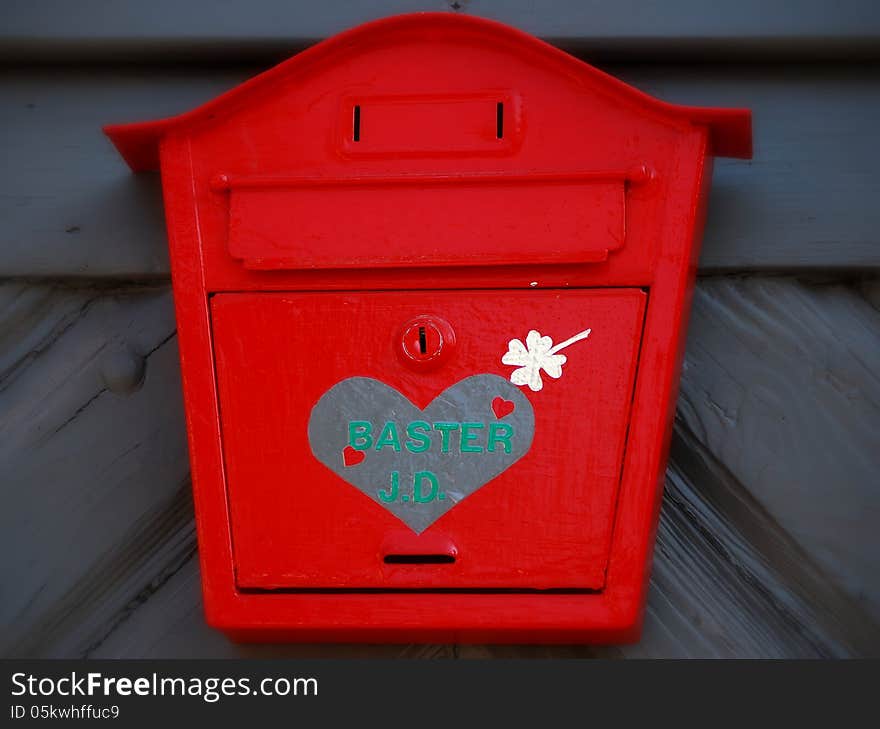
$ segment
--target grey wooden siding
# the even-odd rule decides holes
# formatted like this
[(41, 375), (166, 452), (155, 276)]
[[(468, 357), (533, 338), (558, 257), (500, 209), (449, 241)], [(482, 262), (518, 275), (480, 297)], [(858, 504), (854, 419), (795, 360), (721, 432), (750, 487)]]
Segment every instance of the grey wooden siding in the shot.
[(746, 106), (755, 110), (755, 161), (718, 163), (694, 303), (644, 635), (639, 645), (615, 647), (429, 646), (235, 646), (204, 625), (161, 197), (156, 175), (132, 176), (100, 133), (100, 125), (183, 112), (245, 79), (292, 49), (357, 22), (398, 10), (442, 9), (447, 3), (229, 3), (217, 14), (204, 3), (60, 3), (36, 0), (6, 3), (0, 30), (0, 57), (8, 63), (0, 83), (0, 124), (5, 174), (0, 182), (0, 495), (0, 655), (49, 657), (324, 656), (498, 657), (519, 656), (686, 657), (880, 656), (880, 278), (880, 152), (880, 12), (874, 2), (606, 3), (460, 2), (464, 10), (506, 20), (577, 51), (649, 93), (678, 102)]
[[(880, 126), (880, 73), (862, 65), (810, 66), (752, 66), (612, 65), (604, 68), (645, 91), (672, 102), (751, 107), (755, 113), (755, 160), (717, 160), (701, 263), (702, 272), (820, 269), (878, 270), (880, 259), (876, 230), (880, 229), (880, 160), (877, 131)], [(232, 87), (258, 72), (260, 68), (189, 69), (148, 66), (131, 69), (28, 69), (0, 79), (0, 115), (10, 144), (3, 150), (11, 173), (0, 179), (0, 276), (31, 277), (61, 276), (149, 278), (169, 276), (160, 187), (157, 175), (131, 175), (99, 128), (105, 123), (141, 120), (182, 112)]]
[(5, 58), (55, 60), (72, 56), (81, 59), (230, 59), (230, 55), (260, 57), (288, 52), (363, 22), (395, 13), (426, 11), (460, 11), (505, 22), (576, 52), (629, 57), (697, 55), (739, 59), (756, 57), (877, 58), (880, 24), (874, 0), (745, 0), (712, 4), (701, 0), (503, 0), (353, 0), (317, 3), (300, 0), (228, 0), (219, 4), (214, 0), (153, 0), (148, 4), (135, 0), (77, 0), (5, 0), (6, 17), (0, 31)]

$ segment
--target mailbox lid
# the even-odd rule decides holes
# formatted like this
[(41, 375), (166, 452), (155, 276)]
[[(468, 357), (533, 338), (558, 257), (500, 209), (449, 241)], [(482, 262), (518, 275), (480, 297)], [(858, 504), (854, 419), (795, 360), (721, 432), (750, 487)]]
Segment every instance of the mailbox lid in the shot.
[[(404, 175), (399, 177), (313, 178), (228, 178), (228, 249), (247, 269), (268, 271), (354, 268), (472, 266), (522, 264), (540, 260), (544, 263), (592, 263), (606, 260), (609, 253), (623, 247), (625, 232), (624, 175), (616, 179), (601, 179), (585, 174)], [(365, 240), (378, 241), (373, 245), (362, 245)]]
[[(236, 581), (239, 589), (603, 589), (646, 297), (640, 289), (544, 290), (217, 294), (210, 300)], [(424, 314), (446, 321), (454, 332), (455, 344), (448, 358), (433, 368), (407, 364), (400, 351), (402, 326)], [(518, 367), (501, 361), (521, 361), (545, 345), (532, 330), (558, 344), (588, 328), (591, 334), (566, 347), (558, 379), (543, 373), (540, 391), (509, 380)], [(429, 426), (447, 424), (448, 452), (443, 452), (443, 433)], [(431, 503), (414, 505), (417, 479), (421, 498)], [(467, 436), (463, 453), (461, 435), (467, 423)], [(487, 442), (494, 427), (494, 449)], [(413, 454), (427, 441), (429, 449)]]

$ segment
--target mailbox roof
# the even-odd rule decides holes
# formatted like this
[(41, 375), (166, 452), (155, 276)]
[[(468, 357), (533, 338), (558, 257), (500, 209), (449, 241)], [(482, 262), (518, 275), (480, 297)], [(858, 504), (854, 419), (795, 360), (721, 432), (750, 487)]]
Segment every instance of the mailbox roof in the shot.
[(383, 35), (399, 31), (424, 29), (453, 35), (457, 32), (479, 30), (489, 44), (494, 40), (509, 45), (518, 43), (534, 52), (538, 51), (570, 65), (573, 72), (585, 75), (611, 92), (642, 105), (652, 114), (708, 127), (712, 154), (717, 156), (750, 158), (752, 153), (751, 117), (750, 110), (682, 106), (663, 102), (648, 95), (544, 42), (518, 30), (494, 21), (450, 13), (417, 13), (395, 16), (367, 23), (323, 41), (201, 106), (181, 115), (153, 121), (105, 126), (104, 130), (133, 171), (157, 170), (159, 166), (159, 142), (167, 133), (183, 130), (219, 113), (227, 107), (238, 106), (242, 98), (258, 90), (301, 72), (316, 61)]

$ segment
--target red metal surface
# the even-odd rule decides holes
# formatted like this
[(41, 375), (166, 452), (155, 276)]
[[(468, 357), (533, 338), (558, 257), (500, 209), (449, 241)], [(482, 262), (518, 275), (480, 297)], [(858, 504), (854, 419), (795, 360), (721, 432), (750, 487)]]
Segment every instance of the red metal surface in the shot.
[[(712, 154), (748, 157), (751, 149), (748, 111), (680, 108), (656, 101), (531, 37), (492, 22), (449, 14), (422, 14), (375, 22), (328, 40), (206, 105), (176, 119), (106, 129), (134, 170), (161, 167), (172, 263), (206, 609), (209, 622), (239, 640), (583, 642), (634, 640), (641, 622)], [(418, 533), (320, 462), (305, 448), (306, 427), (314, 404), (335, 382), (367, 376), (395, 388), (419, 409), (466, 376), (486, 374), (507, 380), (513, 368), (500, 362), (509, 341), (535, 329), (559, 342), (587, 327), (591, 336), (570, 348), (560, 379), (548, 378), (540, 392), (521, 387), (534, 411), (534, 439), (526, 455)], [(420, 317), (446, 322), (454, 331), (455, 346), (425, 365), (439, 334), (406, 327)], [(485, 419), (508, 417), (511, 399), (486, 391)], [(374, 455), (353, 449), (338, 454), (347, 468), (359, 468)], [(387, 556), (434, 555), (435, 563), (387, 562)]]
[[(238, 587), (256, 588), (392, 587), (397, 588), (602, 588), (646, 294), (636, 289), (611, 290), (340, 293), (336, 294), (217, 294), (211, 308)], [(568, 349), (565, 375), (536, 393), (525, 390), (535, 408), (535, 437), (527, 456), (456, 506), (421, 535), (407, 535), (405, 554), (430, 555), (436, 538), (455, 545), (458, 557), (454, 564), (385, 565), (382, 545), (389, 535), (409, 531), (392, 515), (341, 480), (311, 456), (306, 429), (307, 415), (319, 398), (336, 383), (352, 375), (372, 377), (396, 389), (419, 408), (424, 408), (447, 388), (474, 373), (511, 374), (501, 360), (510, 339), (524, 337), (532, 323), (558, 341), (591, 325), (590, 342)], [(395, 352), (400, 325), (424, 311), (441, 312), (456, 333), (456, 353), (446, 364), (428, 372), (402, 363)], [(485, 444), (485, 430), (481, 428), (476, 448)]]
[[(549, 263), (579, 263), (605, 260), (609, 251), (621, 248), (624, 238), (624, 174), (613, 182), (591, 180), (590, 176), (486, 175), (403, 176), (378, 180), (368, 177), (349, 179), (246, 179), (228, 182), (229, 210), (228, 246), (230, 255), (243, 261), (246, 268), (258, 270), (321, 269), (512, 264), (539, 259)], [(314, 216), (315, 209), (344, 211), (344, 215)], [(290, 230), (288, 220), (297, 219), (296, 230)]]

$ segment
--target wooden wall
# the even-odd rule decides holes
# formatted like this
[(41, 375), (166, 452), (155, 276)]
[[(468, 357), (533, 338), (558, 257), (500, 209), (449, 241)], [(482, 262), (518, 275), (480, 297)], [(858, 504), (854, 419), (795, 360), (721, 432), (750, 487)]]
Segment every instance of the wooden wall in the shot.
[[(0, 143), (4, 165), (0, 193), (0, 655), (33, 657), (408, 656), (796, 657), (880, 655), (880, 126), (880, 6), (870, 0), (712, 3), (683, 0), (553, 1), (357, 2), (122, 2), (30, 0), (4, 3), (0, 25)], [(100, 132), (101, 124), (157, 117), (190, 109), (325, 35), (375, 17), (418, 8), (494, 16), (555, 42), (648, 92), (674, 102), (745, 106), (754, 109), (755, 160), (718, 162), (690, 330), (644, 637), (638, 645), (621, 647), (411, 646), (234, 646), (203, 622), (161, 193), (156, 175), (132, 176)]]

